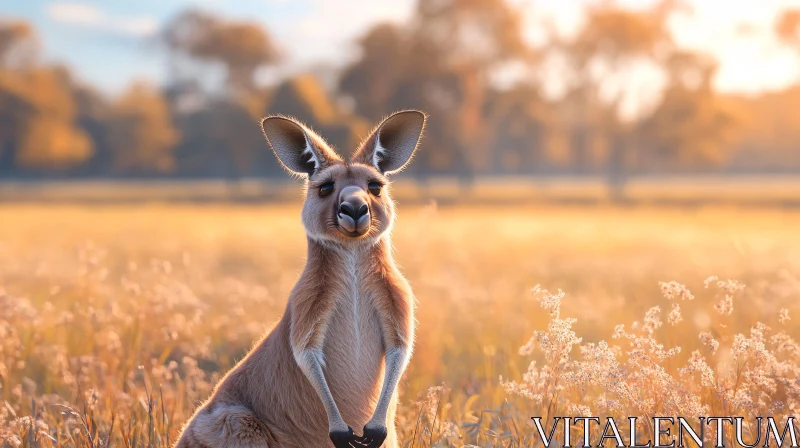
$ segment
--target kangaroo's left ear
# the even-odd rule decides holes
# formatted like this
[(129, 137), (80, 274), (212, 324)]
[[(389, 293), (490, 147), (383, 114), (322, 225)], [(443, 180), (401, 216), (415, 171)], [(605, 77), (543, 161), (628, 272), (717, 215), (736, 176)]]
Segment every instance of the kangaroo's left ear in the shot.
[(394, 113), (383, 121), (372, 133), (359, 150), (353, 155), (352, 160), (358, 162), (372, 165), (379, 170), (382, 174), (389, 175), (399, 171), (406, 167), (416, 151), (428, 116), (420, 111), (408, 110)]

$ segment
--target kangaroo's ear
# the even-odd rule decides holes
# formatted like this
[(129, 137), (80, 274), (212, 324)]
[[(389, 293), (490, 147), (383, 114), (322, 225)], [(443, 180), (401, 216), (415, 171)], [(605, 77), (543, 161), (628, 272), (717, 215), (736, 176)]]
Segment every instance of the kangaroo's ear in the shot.
[(294, 119), (281, 116), (271, 116), (263, 119), (261, 125), (264, 135), (277, 158), (283, 167), (294, 174), (311, 177), (322, 168), (341, 158), (329, 147), (325, 141), (311, 130)]
[(394, 113), (383, 121), (373, 132), (360, 149), (353, 155), (353, 160), (362, 163), (373, 165), (383, 174), (389, 175), (399, 171), (406, 167), (415, 153), (427, 119), (427, 115), (421, 111), (409, 110)]

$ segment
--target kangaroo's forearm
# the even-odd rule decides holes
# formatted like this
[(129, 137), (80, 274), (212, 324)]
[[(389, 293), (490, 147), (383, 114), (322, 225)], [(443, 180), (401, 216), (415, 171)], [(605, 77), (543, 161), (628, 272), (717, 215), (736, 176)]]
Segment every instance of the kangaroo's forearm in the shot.
[(388, 348), (386, 353), (385, 372), (384, 380), (379, 400), (370, 423), (374, 425), (385, 425), (388, 411), (391, 400), (397, 388), (400, 379), (408, 364), (410, 357), (410, 351), (408, 347), (402, 346)]
[(386, 275), (381, 277), (381, 285), (382, 293), (377, 296), (376, 301), (384, 345), (386, 347), (384, 379), (378, 403), (372, 417), (367, 426), (375, 428), (387, 426), (387, 416), (391, 401), (396, 391), (400, 379), (407, 366), (410, 359), (414, 341), (414, 297), (408, 284), (392, 263), (384, 271)]
[(330, 431), (347, 431), (348, 427), (341, 416), (340, 412), (335, 402), (324, 375), (323, 369), (324, 361), (322, 350), (317, 348), (309, 348), (295, 353), (295, 358), (301, 370), (309, 381), (321, 400), (327, 415)]
[(330, 430), (347, 431), (348, 427), (343, 420), (331, 392), (324, 374), (323, 367), (325, 363), (323, 351), (325, 335), (332, 312), (334, 300), (330, 290), (309, 287), (297, 289), (291, 299), (291, 328), (290, 332), (291, 346), (297, 364), (318, 395), (325, 409)]

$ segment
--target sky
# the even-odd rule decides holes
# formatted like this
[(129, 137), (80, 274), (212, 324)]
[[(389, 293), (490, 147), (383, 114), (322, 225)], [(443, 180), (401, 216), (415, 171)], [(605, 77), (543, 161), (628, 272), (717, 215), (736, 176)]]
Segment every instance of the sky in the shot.
[[(254, 20), (265, 24), (285, 56), (286, 71), (301, 71), (316, 66), (337, 66), (355, 56), (354, 39), (361, 35), (373, 24), (380, 21), (402, 22), (412, 15), (414, 0), (90, 0), (3, 0), (0, 4), (0, 17), (22, 18), (34, 23), (40, 35), (45, 58), (50, 61), (67, 62), (80, 79), (95, 85), (110, 93), (120, 92), (135, 79), (163, 81), (165, 76), (165, 60), (153, 38), (162, 25), (187, 7), (198, 7), (227, 17)], [(800, 79), (800, 52), (782, 46), (773, 35), (772, 28), (777, 15), (783, 8), (800, 8), (800, 0), (687, 0), (693, 13), (674, 17), (671, 25), (675, 39), (683, 46), (708, 52), (718, 59), (720, 67), (715, 83), (720, 90), (728, 92), (753, 93), (784, 88)], [(562, 32), (569, 33), (580, 24), (582, 8), (586, 2), (600, 0), (508, 0), (522, 7), (526, 18), (526, 33), (532, 41), (537, 38), (542, 18), (552, 20)], [(653, 78), (646, 73), (632, 81), (631, 88), (646, 88)], [(645, 7), (654, 0), (617, 0), (632, 7)]]

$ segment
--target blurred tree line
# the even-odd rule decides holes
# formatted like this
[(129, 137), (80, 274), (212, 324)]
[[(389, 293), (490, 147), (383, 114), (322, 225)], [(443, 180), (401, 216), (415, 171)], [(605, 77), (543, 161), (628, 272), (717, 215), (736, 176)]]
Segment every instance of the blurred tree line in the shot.
[[(236, 178), (280, 174), (257, 127), (258, 118), (273, 113), (292, 115), (306, 122), (344, 152), (352, 151), (374, 122), (394, 110), (417, 107), (431, 114), (424, 147), (411, 171), (415, 176), (457, 175), (466, 181), (480, 175), (604, 174), (616, 186), (629, 174), (710, 170), (739, 171), (800, 171), (800, 86), (752, 97), (719, 94), (712, 86), (717, 64), (711, 56), (677, 46), (667, 24), (673, 15), (692, 13), (678, 0), (661, 0), (648, 9), (631, 9), (606, 1), (589, 4), (580, 29), (566, 37), (545, 24), (538, 45), (525, 38), (522, 12), (503, 0), (431, 0), (418, 3), (412, 18), (405, 24), (376, 24), (356, 41), (358, 55), (337, 73), (332, 83), (313, 73), (294, 75), (266, 87), (257, 81), (262, 70), (279, 67), (284, 56), (261, 24), (225, 19), (197, 9), (183, 12), (163, 26), (157, 41), (167, 55), (169, 80), (164, 87), (137, 81), (118, 97), (109, 97), (75, 79), (67, 67), (41, 63), (37, 33), (27, 22), (0, 21), (0, 177), (65, 176), (159, 176)], [(638, 67), (651, 67), (663, 76), (664, 88), (652, 105), (630, 116), (624, 109), (631, 93), (627, 76)], [(784, 44), (800, 52), (800, 9), (783, 12), (773, 30)], [(551, 79), (541, 73), (547, 61), (557, 61), (560, 95), (545, 95)]]

